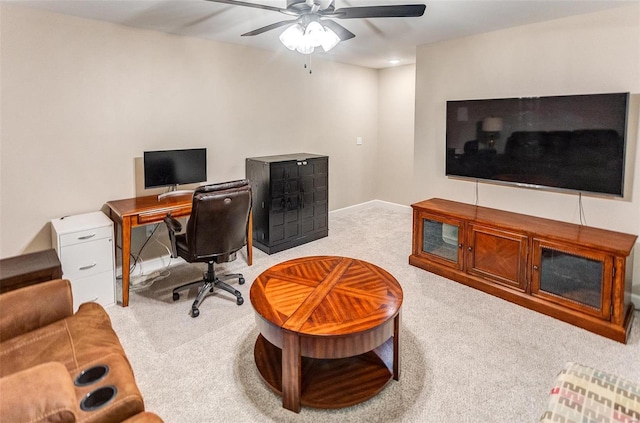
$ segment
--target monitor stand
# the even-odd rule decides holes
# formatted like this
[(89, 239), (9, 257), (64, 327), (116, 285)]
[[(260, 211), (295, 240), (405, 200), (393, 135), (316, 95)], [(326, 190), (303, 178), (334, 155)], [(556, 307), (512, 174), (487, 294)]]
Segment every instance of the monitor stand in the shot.
[(169, 191), (158, 195), (158, 200), (160, 201), (164, 199), (169, 197), (180, 196), (189, 195), (193, 195), (194, 191), (195, 190), (178, 190), (178, 185), (174, 185), (169, 188)]

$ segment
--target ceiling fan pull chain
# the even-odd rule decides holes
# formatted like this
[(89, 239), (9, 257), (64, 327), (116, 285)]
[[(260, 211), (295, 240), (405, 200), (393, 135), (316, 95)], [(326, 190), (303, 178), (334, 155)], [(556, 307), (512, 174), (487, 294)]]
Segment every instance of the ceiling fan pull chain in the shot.
[(312, 74), (311, 59), (311, 54), (307, 54), (306, 56), (305, 54), (305, 59), (304, 68), (309, 70), (309, 74)]

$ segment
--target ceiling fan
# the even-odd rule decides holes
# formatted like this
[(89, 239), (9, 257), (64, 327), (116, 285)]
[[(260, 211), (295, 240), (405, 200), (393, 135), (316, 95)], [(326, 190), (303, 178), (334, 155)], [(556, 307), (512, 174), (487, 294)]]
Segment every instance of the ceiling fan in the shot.
[(327, 52), (341, 41), (345, 41), (355, 37), (355, 34), (331, 19), (350, 19), (396, 17), (418, 17), (423, 16), (426, 6), (423, 4), (388, 5), (335, 8), (335, 0), (286, 0), (286, 8), (282, 8), (236, 0), (206, 0), (212, 2), (249, 7), (278, 12), (294, 17), (294, 19), (284, 20), (241, 34), (243, 36), (253, 36), (285, 26), (289, 26), (280, 36), (281, 42), (288, 48), (304, 54), (311, 54), (316, 47), (321, 47)]

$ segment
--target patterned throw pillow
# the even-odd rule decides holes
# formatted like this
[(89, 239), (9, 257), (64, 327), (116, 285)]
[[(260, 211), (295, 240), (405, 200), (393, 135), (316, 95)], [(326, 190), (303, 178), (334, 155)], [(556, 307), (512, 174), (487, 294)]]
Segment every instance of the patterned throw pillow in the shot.
[(570, 362), (565, 367), (558, 375), (551, 390), (548, 405), (539, 422), (570, 423), (640, 423), (640, 384), (628, 380), (593, 368)]

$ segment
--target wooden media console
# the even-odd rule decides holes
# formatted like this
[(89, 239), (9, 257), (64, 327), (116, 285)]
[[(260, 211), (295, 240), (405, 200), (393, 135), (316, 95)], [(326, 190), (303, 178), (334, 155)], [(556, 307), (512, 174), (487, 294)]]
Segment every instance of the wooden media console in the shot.
[(413, 219), (412, 252), (408, 262), (413, 265), (617, 341), (625, 343), (635, 314), (631, 297), (633, 248), (638, 236), (439, 199), (431, 199), (413, 204)]

